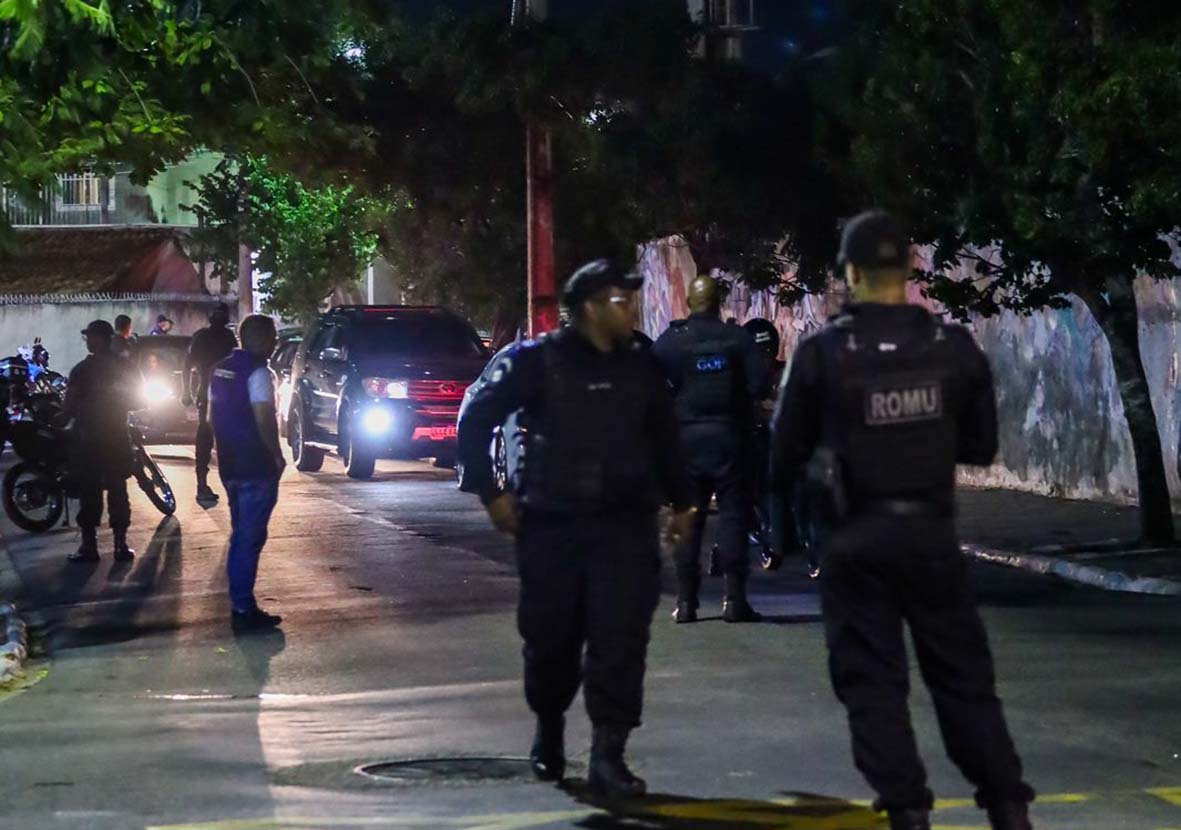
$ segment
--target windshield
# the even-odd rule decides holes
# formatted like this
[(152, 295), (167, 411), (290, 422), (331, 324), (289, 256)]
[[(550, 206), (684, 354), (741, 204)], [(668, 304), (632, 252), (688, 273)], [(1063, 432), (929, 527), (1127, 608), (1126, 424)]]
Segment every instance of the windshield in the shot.
[(449, 358), (480, 357), (484, 355), (484, 349), (475, 332), (468, 324), (455, 318), (436, 314), (423, 313), (401, 314), (367, 314), (357, 319), (350, 333), (348, 347), (356, 354), (366, 356), (391, 356), (417, 358)]
[(182, 371), (187, 351), (187, 342), (166, 345), (153, 343), (151, 347), (145, 348), (141, 340), (140, 345), (135, 352), (141, 373), (177, 372)]

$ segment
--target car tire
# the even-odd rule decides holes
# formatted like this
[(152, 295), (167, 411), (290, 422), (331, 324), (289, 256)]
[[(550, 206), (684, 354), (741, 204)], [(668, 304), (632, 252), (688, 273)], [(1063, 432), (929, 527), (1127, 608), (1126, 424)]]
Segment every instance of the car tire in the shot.
[(293, 462), (296, 469), (301, 472), (318, 472), (322, 467), (325, 454), (323, 449), (309, 446), (305, 443), (304, 426), (304, 419), (297, 404), (293, 404), (288, 420), (288, 440), (292, 450)]
[(357, 449), (352, 439), (353, 429), (342, 423), (340, 433), (339, 451), (345, 466), (346, 473), (350, 478), (358, 480), (365, 480), (372, 477), (375, 469), (376, 458), (372, 453)]

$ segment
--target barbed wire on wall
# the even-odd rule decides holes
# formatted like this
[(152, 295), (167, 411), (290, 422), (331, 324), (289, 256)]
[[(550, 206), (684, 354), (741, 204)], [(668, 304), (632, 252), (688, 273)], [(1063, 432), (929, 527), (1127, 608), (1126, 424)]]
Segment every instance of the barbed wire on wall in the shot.
[(236, 303), (236, 298), (204, 294), (178, 293), (128, 292), (73, 292), (56, 294), (0, 294), (0, 306), (13, 305), (52, 305), (139, 302), (164, 303), (171, 302), (212, 305), (222, 302)]

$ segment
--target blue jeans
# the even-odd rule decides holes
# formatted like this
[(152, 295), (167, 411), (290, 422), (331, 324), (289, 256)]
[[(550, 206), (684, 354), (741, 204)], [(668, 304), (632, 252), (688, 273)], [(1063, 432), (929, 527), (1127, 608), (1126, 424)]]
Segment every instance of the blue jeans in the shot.
[(269, 519), (277, 502), (278, 492), (278, 478), (261, 480), (223, 481), (227, 494), (231, 515), (232, 528), (227, 559), (227, 572), (232, 610), (247, 613), (257, 608), (254, 596), (254, 588), (261, 551), (267, 539)]

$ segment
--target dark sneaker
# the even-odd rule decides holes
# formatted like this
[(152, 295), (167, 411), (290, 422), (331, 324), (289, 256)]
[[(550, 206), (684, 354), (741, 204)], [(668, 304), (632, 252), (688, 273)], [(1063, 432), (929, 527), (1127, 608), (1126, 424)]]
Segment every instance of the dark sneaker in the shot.
[(272, 629), (278, 627), (282, 620), (281, 616), (268, 613), (259, 609), (248, 611), (233, 611), (231, 615), (232, 628), (236, 632), (254, 631)]
[(535, 734), (530, 754), (530, 765), (538, 780), (552, 782), (560, 781), (564, 778), (566, 763), (564, 749), (564, 716), (538, 718)]
[(1015, 801), (989, 805), (987, 811), (992, 830), (1033, 830), (1028, 814), (1028, 806), (1025, 802)]
[(219, 501), (220, 497), (219, 494), (214, 491), (206, 484), (202, 485), (199, 485), (197, 489), (196, 500), (199, 502), (214, 502)]
[(929, 819), (929, 810), (922, 808), (911, 808), (907, 809), (890, 810), (888, 813), (890, 830), (931, 830)]
[(68, 560), (72, 562), (96, 562), (101, 559), (96, 546), (91, 546), (84, 543), (74, 552), (68, 555)]
[(125, 540), (116, 540), (113, 553), (113, 557), (116, 562), (129, 562), (133, 560), (135, 556), (135, 551), (128, 546)]
[(728, 623), (742, 623), (759, 622), (763, 620), (763, 615), (754, 610), (746, 599), (724, 599), (723, 604), (722, 619)]
[(680, 624), (693, 623), (697, 621), (697, 603), (688, 601), (678, 601), (672, 613), (672, 617), (676, 623)]

